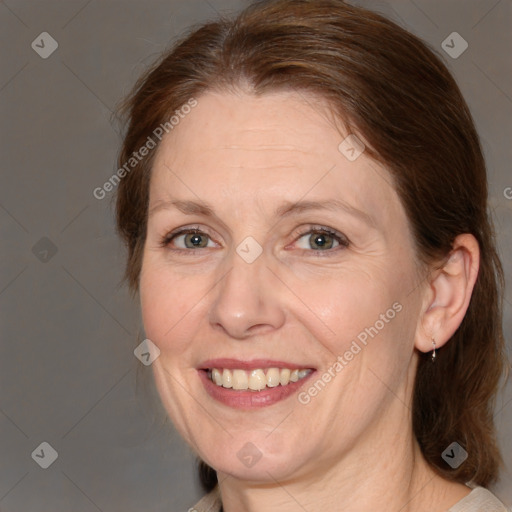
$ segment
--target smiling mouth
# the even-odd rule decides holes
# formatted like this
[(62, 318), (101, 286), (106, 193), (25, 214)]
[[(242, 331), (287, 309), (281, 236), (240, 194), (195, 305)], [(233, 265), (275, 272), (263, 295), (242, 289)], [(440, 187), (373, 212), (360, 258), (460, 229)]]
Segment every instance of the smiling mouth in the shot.
[(261, 368), (249, 370), (239, 369), (217, 368), (209, 368), (205, 370), (207, 376), (216, 386), (237, 391), (249, 391), (258, 392), (263, 390), (280, 386), (285, 387), (292, 383), (298, 382), (308, 376), (314, 370), (310, 369), (293, 369), (285, 368), (272, 367), (268, 368)]

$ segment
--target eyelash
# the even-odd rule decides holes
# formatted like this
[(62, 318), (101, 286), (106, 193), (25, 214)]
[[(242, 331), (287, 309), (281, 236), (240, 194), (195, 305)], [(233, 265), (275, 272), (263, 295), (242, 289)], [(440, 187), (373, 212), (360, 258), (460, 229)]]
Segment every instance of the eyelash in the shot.
[[(306, 249), (301, 249), (301, 250), (315, 253), (319, 256), (324, 256), (337, 251), (338, 250), (342, 250), (348, 247), (351, 244), (346, 236), (330, 228), (322, 226), (310, 226), (305, 230), (294, 234), (294, 242), (295, 242), (307, 234), (314, 234), (327, 235), (333, 237), (340, 245), (331, 249), (322, 250)], [(212, 239), (208, 234), (202, 231), (198, 228), (184, 228), (166, 235), (161, 239), (160, 246), (163, 248), (168, 248), (170, 243), (180, 235), (193, 234), (205, 235)], [(206, 247), (195, 249), (190, 249), (173, 248), (171, 250), (177, 253), (188, 253), (195, 252), (199, 249), (205, 249)]]

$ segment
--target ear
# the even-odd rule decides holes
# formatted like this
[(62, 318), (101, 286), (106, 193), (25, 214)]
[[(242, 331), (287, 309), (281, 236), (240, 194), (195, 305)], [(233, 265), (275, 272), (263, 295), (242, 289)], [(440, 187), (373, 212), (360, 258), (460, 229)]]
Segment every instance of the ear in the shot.
[(472, 234), (463, 234), (456, 237), (452, 246), (451, 252), (441, 268), (431, 273), (429, 284), (425, 290), (425, 294), (420, 321), (421, 328), (418, 330), (415, 341), (415, 347), (422, 352), (428, 352), (433, 349), (432, 338), (435, 342), (436, 348), (442, 347), (452, 336), (461, 324), (467, 310), (478, 274), (480, 259), (480, 252), (478, 242)]

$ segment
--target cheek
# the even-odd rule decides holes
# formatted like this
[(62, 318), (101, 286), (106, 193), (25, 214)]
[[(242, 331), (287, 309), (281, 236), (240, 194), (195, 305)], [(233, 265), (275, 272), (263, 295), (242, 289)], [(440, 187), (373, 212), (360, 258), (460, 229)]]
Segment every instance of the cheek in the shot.
[(302, 300), (302, 311), (311, 310), (310, 316), (317, 319), (317, 324), (336, 338), (345, 338), (353, 336), (362, 328), (366, 327), (369, 322), (374, 323), (381, 313), (385, 313), (399, 297), (393, 285), (382, 270), (369, 272), (360, 268), (353, 267), (338, 270), (322, 277), (317, 276), (299, 280), (294, 287), (297, 296)]
[(190, 335), (190, 328), (197, 319), (197, 315), (200, 309), (200, 302), (202, 295), (199, 284), (200, 280), (177, 276), (175, 272), (162, 266), (153, 265), (149, 262), (144, 265), (140, 281), (140, 295), (142, 318), (146, 335), (163, 351), (172, 347), (173, 352), (180, 352), (180, 348), (184, 348)]
[(301, 301), (294, 312), (300, 321), (320, 344), (317, 344), (322, 360), (327, 366), (331, 366), (338, 356), (347, 355), (347, 363), (357, 359), (360, 364), (379, 364), (394, 365), (390, 361), (397, 361), (397, 354), (402, 353), (406, 357), (405, 345), (410, 343), (414, 335), (414, 325), (409, 319), (415, 317), (411, 309), (411, 297), (407, 297), (413, 282), (412, 270), (402, 266), (373, 266), (368, 264), (363, 267), (353, 265), (337, 272), (331, 272), (329, 276), (302, 276), (294, 282), (293, 289)]

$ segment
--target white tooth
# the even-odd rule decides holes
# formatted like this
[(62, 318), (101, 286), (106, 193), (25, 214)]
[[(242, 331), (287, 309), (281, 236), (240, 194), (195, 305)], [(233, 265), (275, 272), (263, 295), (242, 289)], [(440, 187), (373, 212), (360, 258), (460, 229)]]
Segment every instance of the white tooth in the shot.
[(304, 370), (299, 370), (298, 374), (298, 378), (301, 379), (308, 375), (310, 372), (310, 370), (306, 369), (302, 369)]
[(222, 378), (222, 384), (224, 388), (232, 388), (233, 386), (232, 372), (228, 369), (224, 369), (223, 371)]
[(290, 375), (290, 381), (293, 382), (297, 382), (299, 378), (299, 371), (300, 370), (296, 369), (292, 371)]
[(247, 373), (243, 370), (233, 370), (232, 375), (233, 385), (233, 389), (238, 390), (247, 390), (248, 388), (248, 378)]
[(267, 381), (264, 373), (262, 369), (257, 369), (251, 371), (249, 378), (249, 382), (248, 383), (249, 389), (257, 391), (264, 389), (266, 387)]
[(280, 384), (282, 385), (286, 385), (289, 383), (290, 379), (290, 370), (288, 369), (281, 369), (280, 374)]
[(222, 386), (222, 375), (220, 371), (220, 370), (214, 368), (212, 371), (212, 378), (216, 385), (221, 386)]
[(270, 368), (267, 372), (266, 376), (267, 386), (270, 387), (275, 387), (279, 385), (280, 383), (280, 372), (278, 368)]

